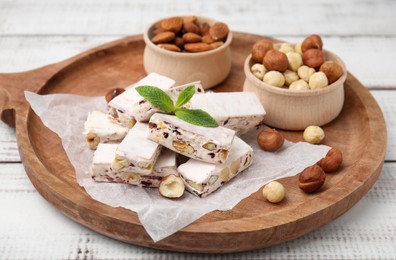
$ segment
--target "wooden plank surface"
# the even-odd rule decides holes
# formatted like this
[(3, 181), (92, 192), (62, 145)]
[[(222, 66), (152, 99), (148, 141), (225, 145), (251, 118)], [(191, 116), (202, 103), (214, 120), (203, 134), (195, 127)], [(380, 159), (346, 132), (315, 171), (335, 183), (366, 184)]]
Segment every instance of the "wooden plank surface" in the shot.
[(55, 0), (30, 1), (22, 0), (2, 0), (0, 4), (0, 30), (3, 35), (24, 35), (28, 34), (53, 35), (123, 35), (141, 32), (148, 24), (165, 16), (197, 13), (210, 17), (214, 17), (231, 25), (232, 29), (246, 32), (278, 36), (289, 35), (306, 35), (314, 32), (333, 36), (357, 36), (362, 35), (385, 36), (396, 36), (396, 31), (394, 31), (396, 2), (391, 0), (373, 1), (346, 1), (340, 0), (332, 1), (328, 0), (319, 2), (314, 0), (292, 1), (281, 1), (271, 0), (264, 3), (252, 0), (242, 1), (237, 0), (227, 1), (213, 1), (207, 0), (187, 3), (183, 0), (165, 1), (157, 0), (139, 1), (117, 0), (113, 1), (99, 0), (89, 0), (85, 1), (75, 0), (65, 1)]
[(396, 254), (394, 243), (396, 228), (395, 223), (388, 220), (396, 218), (396, 192), (394, 188), (396, 184), (396, 163), (386, 163), (376, 184), (360, 202), (342, 216), (325, 226), (311, 233), (292, 241), (265, 249), (230, 255), (213, 255), (183, 254), (161, 251), (125, 244), (98, 234), (75, 223), (56, 210), (39, 195), (26, 177), (21, 164), (3, 164), (0, 168), (0, 204), (3, 210), (0, 219), (0, 259), (18, 259), (22, 258), (37, 259), (203, 259), (334, 259), (392, 259)]

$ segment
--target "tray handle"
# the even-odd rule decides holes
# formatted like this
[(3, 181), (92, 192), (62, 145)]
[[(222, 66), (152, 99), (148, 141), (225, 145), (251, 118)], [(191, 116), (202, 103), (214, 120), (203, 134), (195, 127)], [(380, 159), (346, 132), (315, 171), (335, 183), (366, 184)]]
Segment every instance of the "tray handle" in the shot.
[(0, 106), (1, 120), (8, 125), (15, 128), (15, 115), (28, 108), (28, 104), (25, 99), (24, 94), (25, 90), (34, 92), (38, 92), (41, 87), (58, 71), (61, 66), (61, 62), (49, 65), (34, 70), (18, 73), (0, 73)]

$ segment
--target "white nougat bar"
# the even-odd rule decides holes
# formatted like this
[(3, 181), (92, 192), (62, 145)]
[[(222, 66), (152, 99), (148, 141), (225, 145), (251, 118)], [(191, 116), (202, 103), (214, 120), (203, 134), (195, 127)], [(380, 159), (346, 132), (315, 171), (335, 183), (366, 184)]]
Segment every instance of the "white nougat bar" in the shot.
[(146, 137), (176, 152), (191, 158), (215, 164), (222, 164), (227, 160), (233, 140), (235, 135), (235, 131), (222, 127), (205, 127), (193, 125), (182, 120), (172, 115), (156, 113), (150, 119)]
[(117, 170), (121, 170), (133, 172), (140, 174), (146, 175), (150, 174), (161, 150), (162, 146), (157, 143), (150, 140), (146, 138), (147, 123), (143, 123), (137, 122), (134, 126), (128, 133), (124, 139), (117, 148), (115, 157), (112, 166), (113, 169)]
[(178, 175), (176, 168), (176, 154), (172, 151), (165, 149), (163, 151), (159, 156), (157, 161), (151, 174), (147, 175), (143, 175), (133, 172), (123, 170), (125, 169), (118, 170), (114, 170), (111, 166), (115, 156), (115, 152), (119, 144), (100, 144), (94, 154), (93, 162), (91, 166), (91, 175), (92, 179), (98, 182), (110, 182), (125, 183), (145, 187), (158, 187), (160, 182), (164, 176), (171, 174)]
[(253, 151), (251, 147), (238, 137), (235, 137), (231, 149), (229, 157), (225, 163), (221, 165), (215, 165), (191, 159), (185, 163), (180, 165), (177, 170), (185, 183), (186, 189), (196, 196), (205, 197), (219, 188), (252, 164), (253, 160)]
[(131, 86), (127, 88), (127, 90), (110, 101), (108, 105), (108, 113), (109, 117), (112, 121), (124, 126), (131, 128), (134, 124), (136, 122), (135, 117), (136, 115), (135, 106), (147, 102), (135, 89), (135, 87), (140, 86), (146, 85), (155, 86), (165, 91), (174, 85), (175, 81), (167, 77), (155, 73), (151, 73), (141, 80)]
[(98, 110), (96, 110), (89, 113), (88, 114), (86, 122), (84, 124), (84, 130), (83, 134), (84, 134), (89, 148), (95, 150), (99, 143), (116, 142), (120, 142), (127, 134), (129, 129), (125, 127), (121, 126), (110, 121), (105, 113)]
[(225, 93), (205, 93), (201, 95), (194, 95), (190, 102), (191, 108), (196, 109), (201, 109), (209, 113), (220, 125), (235, 130), (239, 136), (240, 135), (247, 132), (262, 123), (263, 120), (266, 114), (265, 110), (255, 93), (249, 92), (229, 92)]
[[(145, 122), (149, 121), (150, 117), (157, 112), (160, 112), (160, 109), (159, 109), (146, 100), (144, 100), (134, 104), (133, 112), (136, 120), (141, 122)], [(165, 91), (174, 101), (176, 101), (180, 93), (189, 86), (191, 86), (191, 85), (195, 87), (196, 94), (204, 93), (204, 90), (200, 82), (201, 81), (197, 81), (182, 85), (170, 87), (169, 89)], [(189, 107), (190, 103), (189, 102), (182, 107)]]

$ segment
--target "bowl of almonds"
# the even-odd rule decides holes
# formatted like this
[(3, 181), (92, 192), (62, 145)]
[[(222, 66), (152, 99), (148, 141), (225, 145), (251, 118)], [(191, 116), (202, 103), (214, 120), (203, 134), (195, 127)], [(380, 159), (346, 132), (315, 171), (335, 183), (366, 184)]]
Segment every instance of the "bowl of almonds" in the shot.
[(282, 43), (274, 43), (268, 39), (260, 40), (253, 45), (252, 52), (245, 60), (244, 69), (245, 74), (244, 91), (255, 92), (265, 108), (267, 113), (265, 123), (270, 126), (287, 130), (303, 130), (310, 125), (322, 126), (332, 121), (338, 116), (342, 109), (344, 101), (344, 85), (347, 75), (347, 70), (342, 60), (334, 54), (324, 49), (322, 40), (319, 35), (311, 35), (298, 44)]
[(172, 17), (159, 20), (147, 28), (143, 35), (146, 46), (144, 52), (144, 68), (147, 73), (155, 72), (169, 77), (175, 80), (177, 84), (183, 84), (194, 81), (200, 80), (205, 89), (215, 86), (225, 80), (229, 73), (231, 68), (231, 53), (230, 46), (232, 39), (232, 33), (226, 24), (212, 19), (194, 16), (183, 16), (179, 17)]

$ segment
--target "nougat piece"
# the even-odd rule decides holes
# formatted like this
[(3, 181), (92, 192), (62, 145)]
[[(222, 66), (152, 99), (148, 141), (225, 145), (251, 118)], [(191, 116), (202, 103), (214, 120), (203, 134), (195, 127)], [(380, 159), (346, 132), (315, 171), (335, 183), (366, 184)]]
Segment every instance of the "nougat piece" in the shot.
[(105, 113), (98, 110), (96, 110), (89, 113), (88, 114), (86, 122), (84, 124), (84, 132), (85, 138), (89, 148), (95, 150), (99, 143), (116, 142), (120, 142), (127, 134), (129, 129), (125, 127), (121, 126), (110, 121)]
[(201, 109), (207, 112), (217, 121), (219, 125), (236, 131), (238, 136), (239, 135), (243, 134), (261, 124), (266, 114), (265, 109), (254, 92), (234, 92), (216, 93), (210, 92), (212, 93), (205, 93), (201, 95), (194, 95), (190, 101), (191, 109)]
[(230, 154), (226, 162), (220, 165), (216, 165), (192, 159), (189, 160), (185, 163), (180, 165), (177, 169), (185, 184), (186, 189), (196, 196), (204, 197), (215, 191), (251, 165), (253, 161), (253, 149), (246, 143), (238, 137), (235, 137), (232, 145)]
[(134, 110), (136, 109), (135, 105), (142, 104), (147, 101), (134, 89), (138, 86), (148, 85), (151, 86), (155, 86), (165, 91), (167, 90), (175, 84), (175, 81), (167, 77), (155, 73), (151, 73), (141, 80), (129, 87), (128, 87), (126, 91), (121, 94), (117, 96), (108, 103), (108, 115), (110, 119), (114, 122), (119, 124), (123, 126), (131, 128), (136, 123), (135, 114), (138, 113)]
[(91, 173), (92, 179), (98, 182), (109, 182), (126, 183), (139, 186), (148, 187), (158, 187), (160, 182), (165, 175), (172, 174), (178, 176), (178, 173), (176, 169), (176, 154), (168, 149), (166, 149), (160, 154), (151, 174), (147, 175), (142, 175), (138, 173), (127, 171), (124, 169), (118, 170), (112, 169), (112, 163), (115, 157), (115, 154), (118, 144), (100, 144), (95, 152), (91, 168)]
[(129, 132), (117, 148), (115, 157), (112, 164), (112, 168), (117, 171), (123, 169), (123, 171), (127, 171), (136, 173), (144, 175), (147, 175), (151, 173), (155, 164), (162, 147), (161, 145), (146, 138), (147, 123), (143, 123), (137, 122), (134, 126)]
[(222, 127), (214, 127), (216, 128), (198, 126), (188, 123), (172, 115), (156, 113), (150, 118), (149, 125), (147, 132), (147, 138), (164, 146), (174, 151), (190, 158), (216, 164), (222, 164), (227, 160), (233, 140), (235, 135), (235, 131)]
[[(149, 121), (150, 117), (155, 113), (160, 112), (160, 109), (156, 107), (146, 100), (144, 98), (143, 100), (139, 102), (134, 104), (133, 112), (137, 121), (144, 122)], [(176, 86), (171, 87), (167, 90), (165, 92), (176, 102), (177, 99), (180, 93), (189, 86), (193, 85), (195, 88), (196, 94), (203, 93), (204, 93), (204, 90), (199, 80), (195, 82), (192, 82), (187, 84)], [(183, 106), (185, 107), (189, 107), (190, 103), (188, 101), (188, 103)]]

